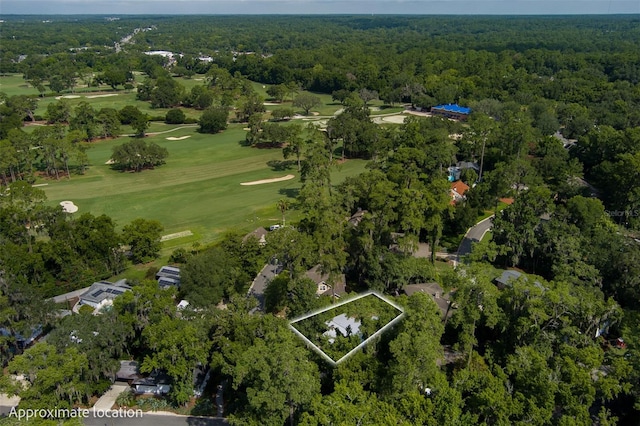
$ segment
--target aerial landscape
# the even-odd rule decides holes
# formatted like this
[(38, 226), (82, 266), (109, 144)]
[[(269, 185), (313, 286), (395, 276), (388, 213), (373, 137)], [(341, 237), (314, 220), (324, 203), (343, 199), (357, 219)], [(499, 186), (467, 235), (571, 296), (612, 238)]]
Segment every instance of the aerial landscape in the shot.
[[(553, 14), (533, 12), (529, 4), (478, 15), (473, 1), (468, 12), (418, 8), (407, 15), (389, 14), (391, 2), (352, 3), (330, 15), (325, 1), (309, 1), (309, 11), (283, 11), (286, 2), (246, 2), (244, 11), (228, 2), (160, 2), (155, 10), (142, 0), (131, 1), (129, 13), (120, 3), (94, 2), (61, 3), (4, 1), (0, 8), (0, 358), (0, 425), (271, 425), (639, 425), (640, 413), (640, 11), (636, 2), (591, 2), (582, 13), (564, 1)], [(230, 9), (208, 10), (206, 4), (223, 4)]]

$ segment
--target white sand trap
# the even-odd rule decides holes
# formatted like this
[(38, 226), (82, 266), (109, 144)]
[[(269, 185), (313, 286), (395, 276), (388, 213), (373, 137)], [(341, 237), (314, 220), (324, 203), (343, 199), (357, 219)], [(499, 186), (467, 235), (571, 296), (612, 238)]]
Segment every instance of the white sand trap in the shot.
[(246, 186), (263, 184), (284, 181), (292, 179), (296, 176), (290, 174), (285, 176), (277, 178), (258, 180), (259, 181), (245, 182), (241, 183), (241, 185)]
[(58, 96), (55, 98), (56, 100), (65, 99), (74, 99), (82, 97), (78, 95), (64, 95), (62, 96)]
[(43, 183), (41, 184), (35, 184), (31, 186), (33, 187), (39, 187), (48, 186), (48, 183)]
[(118, 94), (102, 94), (100, 95), (96, 95), (86, 96), (86, 98), (90, 98), (88, 99), (95, 98), (110, 97), (114, 96), (118, 96)]
[(185, 237), (193, 235), (192, 231), (189, 230), (176, 233), (166, 235), (161, 237), (160, 241), (163, 242), (169, 240)]
[(192, 137), (189, 135), (185, 136), (179, 137), (167, 137), (166, 140), (175, 141), (183, 140)]
[(263, 105), (268, 106), (273, 106), (282, 105), (281, 103), (269, 102), (263, 102)]
[(107, 165), (110, 165), (115, 164), (115, 161), (112, 159), (110, 159), (104, 163)]
[(78, 211), (78, 206), (77, 206), (71, 201), (63, 201), (59, 204), (63, 207), (63, 211), (67, 213), (74, 213)]
[(401, 115), (393, 115), (395, 116), (391, 116), (383, 117), (382, 120), (384, 122), (399, 124), (403, 124), (405, 119), (405, 116)]

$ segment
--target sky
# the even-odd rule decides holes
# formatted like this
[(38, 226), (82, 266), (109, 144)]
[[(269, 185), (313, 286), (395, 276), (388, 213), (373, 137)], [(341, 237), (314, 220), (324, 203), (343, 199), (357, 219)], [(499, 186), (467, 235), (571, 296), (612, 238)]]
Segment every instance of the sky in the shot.
[(226, 0), (0, 0), (0, 19), (3, 15), (18, 14), (45, 15), (56, 14), (64, 15), (71, 14), (127, 15), (131, 14), (426, 14), (499, 15), (598, 14), (640, 14), (640, 0), (440, 0), (238, 0), (234, 1)]

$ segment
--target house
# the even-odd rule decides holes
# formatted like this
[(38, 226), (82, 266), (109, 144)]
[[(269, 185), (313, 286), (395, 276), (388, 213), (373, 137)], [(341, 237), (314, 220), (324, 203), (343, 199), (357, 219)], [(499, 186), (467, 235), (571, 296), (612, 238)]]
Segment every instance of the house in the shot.
[(479, 173), (479, 167), (477, 163), (471, 162), (460, 161), (455, 166), (451, 166), (447, 169), (449, 174), (448, 179), (450, 182), (454, 182), (460, 180), (462, 171), (464, 170), (471, 169)]
[(465, 194), (470, 188), (468, 185), (461, 181), (455, 181), (457, 182), (452, 182), (450, 186), (451, 196), (452, 199), (451, 204), (454, 205), (459, 202), (464, 201), (466, 198)]
[(321, 266), (317, 265), (305, 273), (305, 276), (315, 282), (317, 286), (316, 294), (319, 296), (324, 295), (332, 296), (338, 298), (342, 295), (346, 294), (346, 280), (344, 274), (341, 274), (336, 282), (332, 286), (326, 282), (330, 276), (327, 274), (322, 274), (320, 270)]
[(337, 336), (337, 332), (340, 332), (344, 337), (348, 337), (350, 335), (359, 335), (360, 333), (359, 328), (362, 323), (354, 318), (349, 317), (345, 314), (341, 314), (328, 321), (324, 323), (328, 326), (328, 330), (322, 334), (329, 337), (328, 342), (333, 344)]
[(430, 296), (434, 300), (440, 311), (443, 318), (451, 317), (453, 306), (450, 300), (451, 293), (445, 293), (443, 289), (436, 283), (422, 283), (420, 284), (412, 284), (406, 285), (402, 288), (404, 292), (408, 297), (416, 293), (424, 293)]
[(251, 232), (245, 235), (242, 240), (242, 243), (245, 244), (253, 239), (257, 241), (260, 246), (266, 245), (266, 236), (269, 232), (263, 227), (259, 227)]
[(140, 378), (139, 366), (138, 362), (129, 360), (120, 360), (120, 369), (116, 372), (115, 377), (115, 381), (125, 382), (130, 383)]
[(166, 374), (154, 371), (150, 376), (134, 380), (131, 385), (135, 394), (139, 395), (143, 394), (162, 395), (168, 394), (171, 388), (170, 381), (170, 377)]
[(123, 279), (114, 283), (103, 281), (93, 283), (86, 292), (79, 297), (79, 301), (76, 306), (79, 308), (84, 305), (88, 305), (97, 310), (99, 310), (105, 306), (111, 305), (114, 299), (126, 291), (130, 291), (131, 287), (125, 284), (127, 280)]
[(349, 225), (354, 226), (352, 227), (357, 227), (364, 217), (367, 212), (367, 210), (363, 210), (359, 208), (358, 209), (348, 220)]
[[(502, 289), (507, 286), (511, 286), (512, 282), (517, 280), (521, 277), (523, 277), (525, 281), (528, 280), (528, 277), (520, 272), (515, 270), (505, 270), (500, 277), (498, 277), (494, 280), (498, 288)], [(547, 290), (539, 281), (535, 281), (533, 285), (543, 290)]]
[(8, 340), (14, 339), (17, 347), (25, 349), (34, 343), (37, 339), (43, 335), (43, 329), (42, 325), (38, 325), (31, 328), (25, 337), (24, 335), (13, 330), (8, 329), (4, 327), (0, 328), (0, 336), (3, 337), (8, 338)]
[(463, 107), (456, 104), (445, 104), (431, 107), (430, 111), (432, 115), (436, 115), (451, 119), (462, 120), (462, 121), (466, 120), (471, 112), (471, 109), (467, 107)]
[(168, 266), (162, 266), (156, 274), (156, 279), (158, 283), (161, 288), (167, 288), (171, 286), (180, 287), (180, 269), (176, 267)]

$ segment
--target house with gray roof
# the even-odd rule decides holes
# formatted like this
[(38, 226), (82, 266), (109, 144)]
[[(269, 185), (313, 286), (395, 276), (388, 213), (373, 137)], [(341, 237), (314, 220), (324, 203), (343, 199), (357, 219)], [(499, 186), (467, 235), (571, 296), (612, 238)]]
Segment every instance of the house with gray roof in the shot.
[(258, 227), (253, 231), (245, 235), (242, 240), (242, 243), (245, 244), (250, 241), (254, 240), (257, 241), (258, 245), (262, 246), (266, 245), (266, 238), (268, 231), (263, 227)]
[(435, 283), (425, 283), (404, 285), (403, 290), (408, 297), (416, 293), (423, 293), (429, 295), (439, 308), (441, 315), (443, 319), (452, 316), (454, 306), (450, 300), (451, 293), (444, 291), (439, 284), (434, 282)]
[(170, 266), (162, 266), (156, 274), (156, 278), (160, 287), (163, 288), (167, 288), (171, 286), (180, 287), (180, 275), (181, 273), (179, 268)]
[[(498, 288), (502, 289), (507, 286), (511, 286), (513, 282), (517, 280), (521, 277), (524, 277), (525, 282), (529, 278), (520, 272), (515, 270), (505, 270), (500, 277), (498, 277), (494, 280)], [(542, 290), (547, 290), (539, 281), (534, 281), (534, 285)]]
[(338, 278), (336, 282), (331, 285), (327, 282), (329, 278), (329, 274), (322, 274), (320, 265), (317, 265), (306, 272), (304, 276), (315, 282), (317, 286), (316, 294), (319, 296), (324, 295), (340, 298), (342, 295), (346, 294), (346, 279), (344, 274), (341, 274)]
[(111, 305), (114, 299), (125, 292), (131, 290), (130, 286), (126, 285), (126, 280), (122, 279), (114, 283), (103, 281), (93, 283), (86, 292), (80, 296), (77, 306), (79, 308), (84, 305), (88, 305), (97, 310), (99, 310), (107, 305)]

